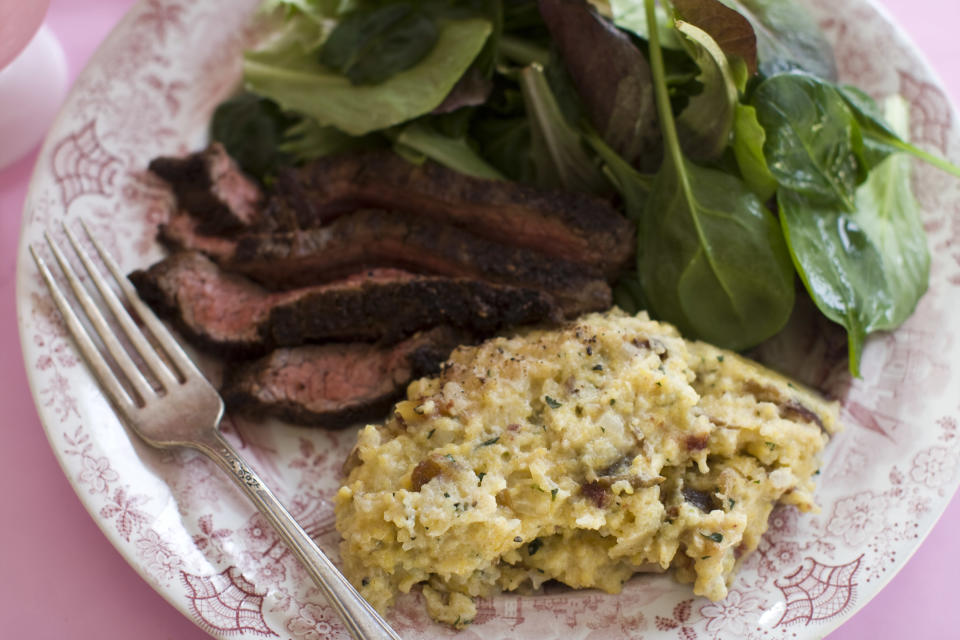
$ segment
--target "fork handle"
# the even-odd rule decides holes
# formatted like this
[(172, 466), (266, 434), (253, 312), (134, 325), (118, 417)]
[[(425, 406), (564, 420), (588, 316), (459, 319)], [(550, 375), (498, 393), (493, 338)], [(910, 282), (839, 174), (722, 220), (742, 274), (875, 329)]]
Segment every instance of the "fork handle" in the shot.
[(283, 541), (294, 553), (341, 618), (348, 631), (357, 640), (400, 640), (399, 636), (364, 598), (355, 589), (339, 571), (254, 471), (218, 431), (213, 431), (209, 442), (195, 443), (196, 448), (209, 457), (232, 476), (238, 485), (254, 503), (265, 518), (275, 529)]

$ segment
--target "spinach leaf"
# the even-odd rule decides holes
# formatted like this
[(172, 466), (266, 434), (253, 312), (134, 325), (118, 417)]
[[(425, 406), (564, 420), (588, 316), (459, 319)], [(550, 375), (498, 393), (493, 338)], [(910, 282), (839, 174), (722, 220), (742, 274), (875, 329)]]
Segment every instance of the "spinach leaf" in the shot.
[(801, 69), (827, 80), (834, 80), (838, 76), (831, 46), (812, 17), (800, 3), (790, 0), (721, 0), (748, 19), (753, 26), (757, 37), (759, 72), (768, 77), (792, 69)]
[[(850, 370), (855, 375), (859, 375), (859, 362), (864, 340), (870, 332), (896, 328), (911, 314), (928, 285), (930, 258), (918, 209), (909, 187), (909, 159), (901, 154), (894, 154), (882, 161), (856, 191), (856, 207), (851, 211), (842, 206), (811, 200), (808, 196), (783, 188), (778, 194), (782, 223), (795, 265), (816, 305), (830, 319), (844, 326), (848, 333)], [(906, 116), (905, 107), (892, 102), (888, 111), (905, 130)]]
[(648, 308), (648, 304), (638, 277), (637, 271), (630, 271), (622, 274), (612, 287), (612, 292), (614, 304), (624, 311), (631, 314), (635, 314), (640, 311)]
[(780, 221), (797, 270), (815, 304), (829, 319), (844, 326), (848, 335), (850, 371), (858, 376), (860, 353), (867, 334), (874, 329), (871, 319), (883, 317), (892, 302), (886, 288), (886, 278), (883, 272), (883, 259), (877, 248), (845, 207), (813, 200), (806, 195), (787, 189), (780, 189), (778, 193)]
[(793, 271), (781, 231), (775, 219), (751, 191), (735, 176), (719, 171), (700, 167), (681, 157), (677, 160), (667, 158), (655, 182), (640, 233), (643, 242), (639, 265), (642, 285), (656, 313), (688, 333), (727, 348), (738, 350), (753, 346), (779, 331), (788, 320), (794, 301)]
[(718, 0), (671, 0), (679, 18), (698, 27), (707, 33), (727, 56), (742, 58), (751, 76), (757, 72), (757, 40), (755, 32), (749, 20), (736, 11), (728, 7)]
[(402, 155), (419, 154), (461, 173), (481, 178), (496, 180), (503, 180), (504, 176), (487, 162), (470, 146), (465, 137), (455, 137), (444, 135), (426, 123), (417, 121), (403, 127), (395, 141), (395, 147)]
[(761, 201), (765, 202), (774, 196), (778, 185), (767, 164), (763, 149), (766, 138), (766, 133), (758, 121), (755, 107), (737, 102), (735, 107), (733, 133), (731, 147), (741, 175), (746, 183)]
[(652, 170), (659, 160), (661, 143), (648, 64), (642, 53), (627, 35), (603, 18), (584, 0), (540, 0), (541, 13), (592, 125), (606, 142), (629, 162), (651, 163)]
[(689, 23), (677, 20), (676, 28), (688, 53), (701, 70), (698, 79), (703, 86), (703, 91), (690, 99), (689, 103), (676, 120), (681, 145), (687, 156), (696, 161), (711, 162), (719, 158), (727, 147), (734, 124), (735, 107), (739, 101), (732, 70), (725, 54), (707, 32)]
[[(665, 156), (646, 205), (639, 232), (638, 269), (643, 289), (655, 313), (691, 335), (728, 348), (742, 349), (756, 344), (777, 332), (788, 320), (794, 301), (793, 271), (783, 237), (775, 219), (745, 184), (733, 175), (695, 165), (684, 156), (679, 143), (667, 93), (663, 61), (656, 31), (651, 32), (650, 53), (658, 111), (665, 141)], [(654, 21), (654, 0), (644, 0), (649, 23)]]
[(608, 190), (608, 182), (584, 147), (581, 133), (567, 122), (546, 78), (543, 67), (535, 64), (527, 67), (520, 73), (520, 85), (530, 124), (532, 159), (536, 169), (537, 183), (542, 186), (592, 193), (602, 193)]
[[(902, 154), (893, 154), (871, 172), (869, 178), (858, 190), (857, 201), (860, 224), (876, 245), (883, 258), (884, 269), (888, 276), (888, 285), (893, 308), (874, 324), (877, 330), (895, 329), (911, 315), (929, 282), (930, 257), (919, 209), (910, 188), (910, 158)], [(898, 96), (890, 99), (886, 107), (890, 120), (906, 130), (909, 117), (907, 103)]]
[(826, 203), (837, 202), (848, 210), (854, 210), (854, 192), (863, 175), (858, 161), (862, 148), (862, 140), (858, 123), (839, 92), (830, 84), (804, 73), (784, 73), (769, 78), (756, 87), (750, 102), (757, 112), (757, 120), (766, 133), (764, 151), (770, 171), (782, 187)]
[(228, 153), (241, 167), (245, 172), (262, 180), (276, 171), (279, 166), (290, 163), (291, 158), (279, 148), (287, 129), (296, 123), (298, 118), (286, 114), (273, 102), (249, 92), (244, 92), (227, 99), (216, 108), (211, 121), (210, 130), (211, 138), (222, 143)]
[(349, 13), (339, 21), (321, 49), (320, 60), (322, 64), (345, 75), (354, 84), (377, 84), (399, 72), (412, 67), (422, 60), (435, 45), (438, 38), (438, 30), (433, 18), (405, 3), (399, 3)]
[(899, 136), (893, 131), (885, 121), (879, 107), (873, 99), (865, 93), (854, 87), (842, 87), (836, 87), (840, 94), (847, 104), (860, 126), (863, 142), (863, 147), (860, 158), (863, 173), (868, 172), (890, 155), (894, 150), (884, 141), (899, 140)]
[(377, 85), (353, 85), (348, 78), (321, 65), (315, 51), (304, 51), (300, 41), (285, 41), (245, 53), (244, 80), (249, 89), (275, 101), (284, 109), (298, 112), (315, 120), (319, 126), (333, 126), (346, 133), (358, 136), (389, 127), (425, 114), (440, 105), (483, 47), (491, 31), (492, 25), (486, 18), (444, 19), (437, 24), (439, 31), (436, 44), (417, 65), (395, 74)]
[(937, 156), (925, 151), (906, 141), (903, 136), (899, 135), (889, 126), (875, 101), (866, 94), (855, 87), (846, 86), (837, 88), (853, 112), (861, 128), (864, 146), (864, 150), (861, 158), (867, 169), (873, 168), (889, 154), (900, 151), (908, 153), (950, 174), (960, 177), (960, 168)]

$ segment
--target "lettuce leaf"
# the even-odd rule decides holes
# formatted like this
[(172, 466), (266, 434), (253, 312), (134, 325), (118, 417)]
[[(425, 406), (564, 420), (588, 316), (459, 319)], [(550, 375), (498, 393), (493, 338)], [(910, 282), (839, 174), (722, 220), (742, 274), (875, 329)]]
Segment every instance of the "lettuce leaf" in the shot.
[(348, 134), (359, 136), (404, 122), (429, 112), (441, 103), (480, 52), (492, 30), (490, 21), (478, 18), (441, 21), (436, 45), (417, 65), (394, 75), (380, 84), (355, 86), (348, 78), (321, 66), (315, 46), (321, 44), (321, 26), (301, 14), (290, 16), (283, 28), (288, 36), (278, 36), (262, 47), (245, 53), (244, 80), (247, 89), (271, 99), (285, 109), (310, 117), (320, 126), (332, 126)]

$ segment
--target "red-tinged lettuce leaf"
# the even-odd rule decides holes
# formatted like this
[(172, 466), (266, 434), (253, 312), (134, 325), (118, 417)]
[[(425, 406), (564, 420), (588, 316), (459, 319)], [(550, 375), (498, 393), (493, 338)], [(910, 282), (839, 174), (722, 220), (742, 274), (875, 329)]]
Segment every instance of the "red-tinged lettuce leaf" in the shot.
[(539, 0), (540, 11), (591, 122), (605, 142), (629, 162), (647, 171), (656, 171), (662, 157), (662, 142), (657, 116), (649, 66), (644, 56), (628, 37), (600, 15), (584, 0)]
[(703, 85), (703, 91), (691, 99), (688, 105), (677, 119), (677, 126), (682, 148), (689, 158), (698, 162), (712, 162), (718, 160), (728, 146), (734, 122), (735, 108), (738, 103), (738, 93), (732, 69), (724, 52), (706, 31), (682, 20), (677, 20), (676, 28), (688, 53), (701, 70), (698, 79)]
[(751, 75), (757, 73), (757, 38), (753, 26), (747, 18), (717, 0), (672, 0), (678, 17), (708, 33), (727, 56), (737, 56), (745, 62)]
[(485, 103), (491, 94), (494, 83), (475, 66), (467, 70), (443, 101), (431, 112), (435, 114), (449, 113), (468, 106), (477, 106)]

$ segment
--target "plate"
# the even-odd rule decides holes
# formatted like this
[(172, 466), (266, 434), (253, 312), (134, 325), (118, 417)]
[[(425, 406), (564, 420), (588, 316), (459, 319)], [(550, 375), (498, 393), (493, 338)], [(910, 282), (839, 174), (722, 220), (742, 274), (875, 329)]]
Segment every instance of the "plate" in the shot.
[[(62, 236), (61, 221), (73, 226), (82, 218), (127, 270), (149, 265), (163, 255), (153, 236), (172, 205), (168, 191), (144, 170), (151, 157), (194, 151), (204, 145), (209, 114), (240, 82), (240, 51), (258, 35), (250, 20), (259, 0), (142, 0), (122, 21), (83, 71), (41, 151), (26, 203), (18, 267), (18, 319), (30, 385), (49, 441), (76, 493), (115, 547), (160, 594), (214, 637), (248, 639), (275, 636), (307, 640), (347, 636), (311, 582), (254, 509), (215, 466), (191, 451), (159, 452), (128, 436), (75, 351), (25, 249), (46, 231)], [(871, 599), (907, 560), (945, 508), (960, 481), (960, 435), (956, 397), (960, 342), (944, 329), (960, 311), (960, 183), (930, 167), (916, 163), (912, 177), (932, 249), (931, 287), (912, 318), (898, 331), (872, 337), (863, 355), (863, 379), (852, 380), (843, 372), (843, 339), (799, 310), (790, 339), (766, 346), (760, 355), (781, 363), (840, 398), (845, 429), (827, 448), (819, 480), (820, 513), (801, 516), (791, 508), (776, 509), (761, 547), (746, 561), (726, 600), (711, 604), (665, 576), (634, 578), (619, 596), (558, 588), (531, 595), (507, 595), (480, 602), (477, 620), (457, 638), (513, 638), (785, 639), (822, 637)], [(912, 141), (941, 155), (960, 156), (956, 113), (916, 50), (878, 8), (864, 0), (808, 0), (835, 48), (842, 80), (859, 85), (878, 98), (898, 92), (910, 102)], [(338, 542), (331, 503), (342, 462), (353, 443), (355, 430), (335, 432), (247, 422), (227, 416), (224, 431), (334, 560)], [(406, 597), (388, 617), (404, 638), (451, 638), (455, 633), (428, 620), (416, 593)], [(216, 363), (202, 362), (215, 378)]]

